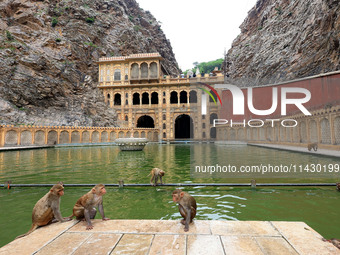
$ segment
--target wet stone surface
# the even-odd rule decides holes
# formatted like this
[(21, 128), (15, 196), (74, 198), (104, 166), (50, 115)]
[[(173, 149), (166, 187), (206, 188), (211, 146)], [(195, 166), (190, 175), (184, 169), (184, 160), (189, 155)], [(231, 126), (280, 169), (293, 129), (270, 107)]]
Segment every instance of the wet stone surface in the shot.
[(0, 248), (0, 254), (64, 254), (186, 254), (283, 254), (340, 254), (339, 250), (329, 243), (321, 241), (323, 237), (303, 222), (240, 221), (211, 221), (195, 220), (190, 226), (190, 230), (186, 233), (178, 220), (113, 220), (107, 221), (97, 220), (93, 221), (94, 228), (90, 231), (86, 230), (85, 223), (74, 220), (70, 222), (58, 223), (40, 228), (28, 236), (16, 240)]

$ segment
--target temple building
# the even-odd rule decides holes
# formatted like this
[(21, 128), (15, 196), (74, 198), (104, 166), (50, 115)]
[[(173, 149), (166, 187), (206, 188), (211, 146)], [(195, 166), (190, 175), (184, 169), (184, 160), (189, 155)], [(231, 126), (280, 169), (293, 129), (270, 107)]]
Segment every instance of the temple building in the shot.
[[(160, 132), (159, 140), (189, 139), (200, 140), (208, 140), (216, 138), (216, 130), (212, 126), (212, 120), (218, 118), (218, 113), (221, 106), (217, 99), (217, 95), (211, 91), (208, 87), (218, 83), (223, 83), (224, 79), (223, 74), (219, 72), (214, 72), (210, 74), (198, 75), (189, 78), (175, 77), (170, 76), (162, 64), (163, 59), (159, 53), (147, 53), (143, 54), (134, 54), (127, 56), (100, 58), (98, 62), (99, 68), (98, 88), (102, 90), (105, 98), (105, 102), (115, 109), (118, 116), (118, 124), (120, 127), (133, 128), (157, 128)], [(202, 101), (206, 110), (206, 114), (202, 114)], [(211, 95), (205, 104), (205, 97), (207, 98), (208, 91)]]

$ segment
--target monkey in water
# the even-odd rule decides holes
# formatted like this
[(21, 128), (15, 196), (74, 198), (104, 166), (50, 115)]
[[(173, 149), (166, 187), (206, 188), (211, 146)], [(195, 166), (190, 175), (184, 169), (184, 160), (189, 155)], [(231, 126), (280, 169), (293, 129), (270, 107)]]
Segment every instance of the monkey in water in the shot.
[[(158, 168), (153, 168), (148, 176), (152, 175), (151, 176), (150, 183), (152, 186), (156, 186), (158, 181), (158, 178), (160, 178), (161, 185), (162, 183), (163, 185), (162, 177), (164, 176), (165, 172), (162, 170)], [(154, 180), (154, 184), (153, 182)]]
[(71, 218), (75, 216), (77, 220), (86, 220), (87, 224), (86, 230), (94, 229), (93, 228), (93, 226), (90, 219), (94, 219), (97, 211), (95, 207), (98, 207), (98, 209), (102, 217), (102, 220), (109, 220), (109, 218), (106, 218), (104, 214), (103, 201), (103, 197), (106, 193), (105, 185), (101, 184), (99, 184), (94, 187), (87, 193), (80, 198), (78, 200), (73, 208), (73, 214), (69, 217)]
[(315, 151), (319, 150), (318, 149), (318, 144), (316, 143), (311, 143), (307, 145), (308, 151), (311, 151), (313, 149)]
[(63, 222), (71, 220), (70, 218), (63, 218), (60, 212), (60, 199), (64, 194), (64, 188), (62, 184), (58, 183), (51, 188), (49, 192), (38, 201), (35, 205), (33, 209), (32, 216), (32, 225), (30, 230), (25, 234), (19, 236), (15, 238), (23, 237), (33, 232), (37, 227), (44, 226), (55, 221)]
[(196, 206), (196, 201), (192, 196), (185, 192), (179, 189), (175, 189), (177, 190), (173, 191), (172, 196), (174, 202), (178, 203), (179, 212), (184, 219), (180, 221), (184, 226), (185, 224), (184, 230), (186, 233), (189, 229), (189, 223), (191, 223), (193, 219), (196, 215), (197, 205)]

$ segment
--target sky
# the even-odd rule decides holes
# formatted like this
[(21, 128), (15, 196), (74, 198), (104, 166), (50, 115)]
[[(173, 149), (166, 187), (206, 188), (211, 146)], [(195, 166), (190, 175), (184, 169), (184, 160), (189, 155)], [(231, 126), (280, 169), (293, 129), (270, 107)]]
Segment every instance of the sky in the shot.
[(256, 0), (156, 0), (136, 0), (142, 9), (150, 11), (155, 18), (161, 22), (161, 27), (172, 46), (177, 61), (182, 71), (193, 68), (193, 62), (205, 62), (215, 60), (220, 58), (224, 58), (224, 51), (230, 49), (232, 42), (240, 33), (239, 27), (246, 17), (249, 10), (256, 4)]

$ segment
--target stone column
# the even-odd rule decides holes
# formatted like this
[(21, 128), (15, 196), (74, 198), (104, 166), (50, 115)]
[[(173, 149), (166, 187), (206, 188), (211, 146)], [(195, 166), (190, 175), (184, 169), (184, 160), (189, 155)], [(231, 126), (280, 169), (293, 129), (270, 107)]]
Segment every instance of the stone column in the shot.
[(18, 130), (17, 141), (17, 145), (20, 145), (21, 141), (21, 130)]
[(335, 131), (334, 124), (335, 126), (335, 119), (336, 115), (330, 113), (329, 116), (330, 130), (331, 134), (330, 132), (331, 138), (331, 144), (334, 145), (336, 144)]
[(2, 127), (0, 127), (0, 147), (4, 147), (5, 141), (5, 135), (4, 128)]
[(37, 131), (31, 128), (32, 141), (31, 139), (32, 142), (31, 143), (33, 146), (35, 143), (35, 131)]

